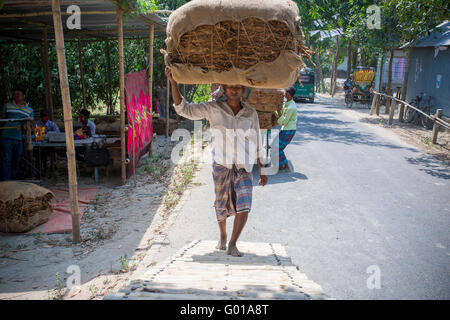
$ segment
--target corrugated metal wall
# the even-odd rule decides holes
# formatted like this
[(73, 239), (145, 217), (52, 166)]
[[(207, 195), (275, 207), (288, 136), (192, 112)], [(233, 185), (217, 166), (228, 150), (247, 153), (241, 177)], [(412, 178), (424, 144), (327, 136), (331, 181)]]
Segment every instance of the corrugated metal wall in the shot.
[[(407, 102), (410, 102), (414, 97), (422, 92), (432, 96), (431, 102), (436, 108), (443, 109), (443, 113), (446, 117), (450, 117), (450, 48), (445, 51), (440, 51), (437, 57), (434, 59), (434, 48), (414, 48), (411, 56), (409, 78), (408, 76)], [(439, 88), (437, 88), (437, 75), (441, 76)]]

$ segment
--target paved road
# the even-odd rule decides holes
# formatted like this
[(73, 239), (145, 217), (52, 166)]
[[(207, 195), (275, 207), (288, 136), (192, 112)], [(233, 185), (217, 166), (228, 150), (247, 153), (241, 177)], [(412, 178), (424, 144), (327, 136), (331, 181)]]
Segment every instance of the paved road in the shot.
[[(327, 294), (338, 299), (450, 299), (449, 263), (450, 253), (450, 171), (448, 167), (402, 141), (389, 131), (361, 122), (339, 106), (333, 105), (330, 100), (319, 98), (315, 104), (298, 104), (298, 131), (293, 141), (287, 148), (286, 153), (294, 168), (293, 172), (269, 177), (269, 186), (254, 188), (253, 208), (241, 240), (284, 244), (293, 261), (308, 278), (321, 285)], [(204, 183), (189, 192), (169, 232), (168, 243), (156, 258), (158, 262), (176, 251), (188, 242), (195, 239), (213, 240), (217, 238), (218, 230), (212, 205), (214, 199), (210, 166), (206, 165), (199, 173), (197, 180)], [(367, 280), (379, 271), (381, 288), (368, 289)], [(231, 235), (231, 220), (227, 227)]]

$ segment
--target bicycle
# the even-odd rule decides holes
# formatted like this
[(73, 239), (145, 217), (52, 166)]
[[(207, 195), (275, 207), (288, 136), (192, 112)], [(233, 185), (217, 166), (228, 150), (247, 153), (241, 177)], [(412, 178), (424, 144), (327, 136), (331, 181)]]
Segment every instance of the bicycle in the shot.
[[(405, 119), (407, 123), (418, 124), (422, 125), (426, 129), (432, 129), (435, 121), (425, 116), (416, 110), (407, 106), (406, 105), (405, 115)], [(427, 103), (423, 107), (422, 102), (427, 95), (426, 93), (422, 93), (414, 98), (409, 104), (417, 108), (428, 115), (431, 115), (431, 111), (435, 108), (431, 104), (432, 97), (428, 95)]]
[(353, 104), (353, 87), (349, 79), (344, 84), (345, 100), (346, 106), (349, 108), (351, 108)]

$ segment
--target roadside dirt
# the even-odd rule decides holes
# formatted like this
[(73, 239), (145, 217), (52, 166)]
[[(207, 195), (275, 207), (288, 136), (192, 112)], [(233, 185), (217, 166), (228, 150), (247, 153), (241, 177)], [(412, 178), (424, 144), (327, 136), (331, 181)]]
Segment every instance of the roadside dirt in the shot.
[[(189, 181), (172, 162), (170, 158), (174, 142), (159, 135), (154, 143), (154, 156), (151, 160), (147, 155), (142, 158), (137, 169), (136, 186), (132, 177), (126, 185), (118, 186), (118, 182), (100, 177), (100, 189), (96, 197), (86, 208), (81, 223), (81, 244), (72, 245), (72, 234), (36, 234), (32, 235), (20, 234), (0, 234), (0, 299), (99, 299), (110, 290), (116, 290), (125, 284), (146, 252), (152, 245), (153, 241), (163, 232), (173, 206), (186, 187)], [(80, 286), (68, 290), (66, 286), (76, 274), (79, 270), (81, 281)], [(79, 179), (79, 187), (93, 186), (93, 179), (89, 177)], [(195, 171), (195, 166), (189, 166), (183, 173), (188, 172), (191, 177)], [(64, 181), (48, 187), (65, 187)]]

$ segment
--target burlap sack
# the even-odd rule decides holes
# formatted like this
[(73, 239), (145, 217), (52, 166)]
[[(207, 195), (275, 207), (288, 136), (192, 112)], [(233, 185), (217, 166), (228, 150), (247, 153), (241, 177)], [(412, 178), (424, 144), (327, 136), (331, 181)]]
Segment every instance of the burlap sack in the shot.
[(273, 127), (272, 124), (273, 123), (272, 112), (265, 112), (257, 111), (258, 115), (259, 122), (260, 126), (260, 129), (270, 129)]
[(47, 222), (52, 211), (51, 201), (55, 195), (49, 190), (39, 186), (29, 183), (11, 181), (6, 182), (0, 182), (0, 232), (26, 232), (43, 223)]
[(211, 83), (238, 84), (252, 87), (269, 88), (283, 88), (291, 86), (297, 78), (300, 70), (304, 65), (301, 55), (308, 55), (308, 50), (301, 42), (303, 34), (300, 28), (300, 19), (297, 6), (292, 0), (193, 0), (177, 9), (170, 15), (167, 27), (166, 51), (163, 51), (166, 65), (171, 67), (172, 73), (175, 80), (180, 83), (191, 84), (207, 84)]
[(272, 112), (276, 110), (283, 105), (284, 99), (284, 90), (280, 89), (262, 89), (256, 88), (252, 90), (252, 91), (249, 97), (246, 102), (253, 107), (258, 111), (267, 112)]

